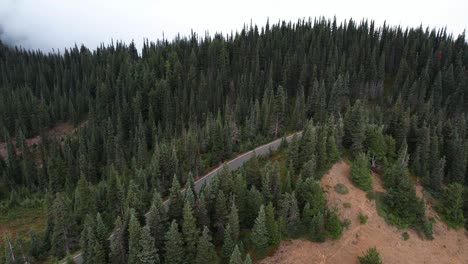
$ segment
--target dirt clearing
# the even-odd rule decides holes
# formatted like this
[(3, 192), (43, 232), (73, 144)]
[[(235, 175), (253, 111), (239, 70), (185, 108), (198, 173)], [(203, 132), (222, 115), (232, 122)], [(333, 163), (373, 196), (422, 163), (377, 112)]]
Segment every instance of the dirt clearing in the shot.
[[(47, 131), (47, 134), (51, 137), (61, 139), (65, 137), (67, 135), (74, 132), (82, 127), (87, 123), (85, 121), (77, 126), (73, 126), (73, 124), (69, 123), (59, 123), (52, 128)], [(26, 143), (28, 147), (32, 147), (41, 143), (41, 138), (39, 135), (34, 137), (26, 139)], [(7, 146), (6, 142), (0, 142), (0, 157), (4, 159), (6, 159), (7, 155)], [(16, 142), (13, 138), (12, 144), (16, 144)], [(19, 148), (15, 151), (19, 154)]]
[[(321, 184), (326, 196), (327, 202), (329, 207), (337, 206), (342, 220), (347, 219), (351, 221), (349, 228), (344, 230), (341, 239), (334, 241), (328, 240), (324, 243), (316, 243), (305, 240), (297, 240), (283, 241), (275, 254), (259, 262), (263, 264), (282, 263), (300, 264), (323, 263), (358, 263), (357, 257), (369, 248), (376, 246), (381, 255), (384, 263), (429, 263), (446, 264), (468, 263), (468, 239), (464, 230), (448, 230), (447, 226), (439, 220), (432, 208), (426, 203), (428, 217), (433, 215), (436, 219), (434, 226), (434, 241), (420, 239), (415, 231), (407, 229), (401, 230), (393, 226), (389, 226), (377, 213), (375, 202), (367, 200), (365, 192), (355, 187), (349, 180), (350, 166), (342, 161), (333, 166), (323, 178)], [(344, 184), (349, 190), (348, 194), (341, 195), (334, 191), (334, 186), (339, 183)], [(373, 187), (375, 191), (384, 191), (379, 176), (373, 175)], [(360, 225), (358, 216), (360, 212), (368, 216), (367, 224)], [(404, 241), (401, 234), (406, 231), (409, 235), (409, 239)], [(418, 185), (418, 191), (421, 195), (421, 189)]]

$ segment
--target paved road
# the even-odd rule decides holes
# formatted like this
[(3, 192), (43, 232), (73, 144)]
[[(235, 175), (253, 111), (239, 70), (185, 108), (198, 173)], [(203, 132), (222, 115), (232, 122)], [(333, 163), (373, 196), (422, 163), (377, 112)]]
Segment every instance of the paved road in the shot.
[[(227, 165), (229, 170), (233, 171), (237, 169), (242, 166), (245, 162), (252, 158), (254, 154), (257, 155), (263, 155), (268, 154), (272, 151), (276, 151), (281, 144), (282, 139), (278, 139), (274, 141), (258, 147), (252, 150), (240, 155), (233, 159), (220, 165), (195, 182), (195, 191), (198, 193), (204, 185), (210, 182), (212, 178), (216, 175), (222, 170), (225, 165)], [(83, 258), (81, 253), (79, 253), (73, 257), (74, 262), (78, 264), (83, 264)], [(302, 136), (302, 130), (286, 137), (287, 142), (289, 142), (293, 139), (296, 134), (298, 138)], [(167, 209), (169, 205), (169, 200), (164, 201), (164, 205)], [(148, 217), (149, 213), (144, 216)]]

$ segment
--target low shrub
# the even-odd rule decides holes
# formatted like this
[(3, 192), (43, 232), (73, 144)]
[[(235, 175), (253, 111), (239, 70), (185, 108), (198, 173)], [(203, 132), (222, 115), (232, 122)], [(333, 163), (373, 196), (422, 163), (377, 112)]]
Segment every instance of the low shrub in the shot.
[(348, 189), (344, 184), (340, 183), (339, 183), (335, 185), (334, 189), (338, 194), (342, 194), (343, 195), (348, 194), (349, 190)]
[(363, 214), (360, 212), (358, 216), (360, 223), (361, 225), (362, 223), (362, 225), (367, 223), (368, 217), (368, 216)]

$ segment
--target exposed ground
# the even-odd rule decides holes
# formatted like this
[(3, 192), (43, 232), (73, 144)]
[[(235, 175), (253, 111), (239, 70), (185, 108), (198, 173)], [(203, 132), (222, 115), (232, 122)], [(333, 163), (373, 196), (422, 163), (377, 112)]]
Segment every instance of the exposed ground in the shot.
[[(468, 238), (464, 230), (450, 230), (440, 220), (432, 209), (429, 203), (426, 203), (427, 215), (435, 218), (436, 222), (433, 227), (434, 233), (434, 241), (420, 239), (415, 231), (409, 229), (401, 230), (393, 226), (389, 226), (377, 213), (375, 202), (367, 200), (365, 192), (355, 187), (349, 180), (350, 166), (342, 161), (333, 166), (323, 178), (321, 184), (326, 196), (329, 207), (337, 206), (342, 220), (350, 219), (351, 223), (348, 229), (344, 231), (341, 239), (334, 241), (328, 240), (324, 243), (316, 243), (305, 240), (297, 240), (283, 241), (275, 254), (259, 262), (263, 264), (284, 263), (298, 264), (325, 263), (358, 263), (357, 257), (369, 248), (376, 246), (381, 255), (384, 263), (430, 263), (445, 264), (468, 263)], [(338, 182), (348, 186), (349, 193), (344, 195), (336, 193), (333, 188)], [(374, 182), (373, 187), (375, 191), (384, 192), (381, 181), (374, 173), (373, 178)], [(358, 216), (359, 211), (368, 216), (367, 223), (362, 226), (359, 222)], [(406, 242), (402, 238), (402, 234), (405, 230), (411, 236)], [(417, 186), (417, 194), (422, 196), (422, 188)], [(349, 203), (350, 208), (345, 208), (344, 203)]]
[[(69, 123), (59, 123), (57, 124), (52, 128), (47, 131), (47, 134), (51, 137), (57, 138), (61, 139), (67, 135), (74, 132), (86, 124), (86, 122), (84, 122), (79, 125), (75, 127), (73, 124)], [(28, 147), (32, 147), (41, 143), (41, 138), (38, 134), (37, 136), (26, 139), (26, 144), (27, 142)], [(6, 158), (7, 154), (7, 146), (6, 142), (0, 142), (0, 157), (4, 159)], [(15, 139), (14, 141), (13, 139), (12, 143), (16, 143)], [(19, 153), (19, 150), (17, 149), (17, 153)]]

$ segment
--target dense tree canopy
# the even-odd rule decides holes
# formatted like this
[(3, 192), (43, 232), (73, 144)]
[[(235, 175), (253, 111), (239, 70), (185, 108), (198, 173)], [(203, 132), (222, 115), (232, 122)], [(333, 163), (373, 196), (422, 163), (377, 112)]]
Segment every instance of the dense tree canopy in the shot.
[[(282, 237), (295, 237), (302, 231), (314, 240), (324, 241), (326, 232), (333, 234), (342, 227), (334, 211), (328, 211), (318, 179), (344, 153), (350, 153), (367, 170), (362, 188), (369, 188), (368, 167), (383, 169), (386, 191), (385, 202), (395, 221), (402, 225), (419, 226), (425, 221), (424, 207), (416, 195), (408, 172), (422, 178), (422, 184), (444, 200), (446, 220), (460, 224), (468, 214), (466, 195), (468, 154), (466, 114), (468, 109), (468, 47), (463, 34), (455, 38), (444, 30), (392, 27), (386, 24), (378, 26), (368, 20), (341, 22), (319, 18), (273, 24), (245, 26), (240, 32), (229, 35), (192, 35), (171, 40), (145, 41), (141, 52), (133, 44), (115, 43), (92, 50), (83, 46), (49, 54), (8, 46), (0, 41), (0, 164), (0, 214), (16, 208), (43, 207), (47, 212), (46, 228), (38, 234), (31, 233), (28, 249), (31, 259), (45, 259), (49, 254), (60, 258), (81, 247), (86, 263), (113, 262), (181, 263), (181, 251), (195, 262), (216, 263), (219, 259), (215, 251), (230, 239), (229, 256), (222, 256), (226, 263), (236, 249), (233, 261), (239, 262), (249, 249), (243, 242), (243, 229), (256, 231), (249, 237), (260, 247), (274, 246)], [(264, 166), (256, 157), (236, 173), (227, 172), (215, 179), (199, 193), (195, 191), (193, 180), (214, 166), (242, 152), (291, 132), (303, 129), (303, 137), (288, 144), (285, 164), (271, 163)], [(59, 137), (51, 129), (65, 123), (77, 128)], [(162, 200), (169, 197), (171, 201), (167, 212)], [(113, 235), (108, 243), (103, 240), (112, 230)], [(22, 247), (14, 245), (18, 255)], [(446, 185), (452, 192), (444, 192)]]

